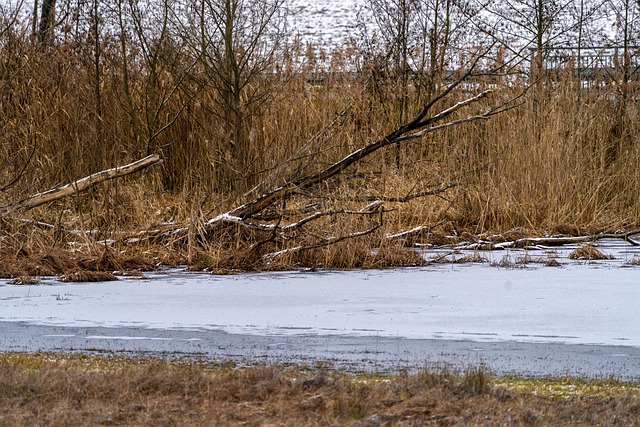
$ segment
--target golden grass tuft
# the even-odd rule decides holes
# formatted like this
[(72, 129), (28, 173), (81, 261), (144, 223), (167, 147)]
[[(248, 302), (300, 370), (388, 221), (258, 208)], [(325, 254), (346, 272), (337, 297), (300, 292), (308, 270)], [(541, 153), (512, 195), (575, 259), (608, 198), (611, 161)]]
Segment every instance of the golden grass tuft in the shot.
[(613, 259), (613, 257), (604, 253), (598, 249), (591, 243), (586, 243), (581, 246), (573, 251), (569, 255), (569, 259), (578, 260), (600, 260)]
[(409, 267), (422, 266), (427, 264), (426, 260), (420, 253), (413, 249), (404, 247), (400, 245), (389, 245), (381, 247), (367, 258), (364, 267), (369, 268)]

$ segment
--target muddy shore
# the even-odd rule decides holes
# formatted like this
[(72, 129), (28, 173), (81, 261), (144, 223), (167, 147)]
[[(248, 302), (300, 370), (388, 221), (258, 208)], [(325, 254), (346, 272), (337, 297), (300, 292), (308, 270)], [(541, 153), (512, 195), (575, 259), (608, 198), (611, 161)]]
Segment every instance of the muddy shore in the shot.
[(172, 330), (125, 328), (79, 327), (31, 325), (23, 322), (0, 322), (0, 351), (33, 352), (82, 352), (86, 353), (155, 356), (173, 359), (211, 359), (221, 361), (229, 360), (238, 363), (305, 363), (311, 365), (322, 363), (332, 367), (355, 371), (396, 372), (401, 369), (417, 370), (425, 366), (447, 364), (464, 369), (468, 366), (484, 365), (495, 375), (513, 375), (543, 377), (574, 376), (589, 378), (615, 378), (628, 380), (640, 378), (640, 348), (624, 346), (576, 345), (557, 343), (495, 342), (479, 342), (459, 340), (443, 340), (315, 335), (264, 336), (226, 333), (222, 331)]

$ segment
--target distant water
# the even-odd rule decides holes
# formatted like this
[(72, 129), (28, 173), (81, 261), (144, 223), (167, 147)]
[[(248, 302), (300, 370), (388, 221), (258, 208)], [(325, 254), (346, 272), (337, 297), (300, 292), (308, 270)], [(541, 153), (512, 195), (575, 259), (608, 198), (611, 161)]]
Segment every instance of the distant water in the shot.
[(352, 37), (357, 37), (357, 27), (359, 20), (359, 16), (365, 16), (359, 21), (366, 20), (367, 13), (363, 11), (365, 0), (286, 0), (286, 6), (289, 11), (289, 29), (300, 36), (303, 41), (308, 41), (319, 47), (328, 48), (341, 45)]

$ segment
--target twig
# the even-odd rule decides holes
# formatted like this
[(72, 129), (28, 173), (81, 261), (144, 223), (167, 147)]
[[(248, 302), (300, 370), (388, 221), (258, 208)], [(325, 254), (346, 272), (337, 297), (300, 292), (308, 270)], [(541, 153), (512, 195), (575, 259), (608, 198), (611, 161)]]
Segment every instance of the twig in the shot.
[(433, 229), (444, 223), (446, 221), (441, 221), (431, 226), (424, 225), (415, 227), (409, 230), (404, 231), (392, 234), (387, 234), (385, 237), (390, 240), (402, 238), (406, 238), (421, 234), (425, 231), (429, 233)]
[(371, 196), (351, 198), (346, 198), (341, 200), (360, 201), (375, 201), (395, 203), (405, 203), (415, 199), (428, 196), (441, 194), (451, 188), (456, 187), (459, 183), (449, 183), (439, 188), (430, 190), (426, 190), (421, 192), (407, 195), (403, 197), (379, 196)]
[(382, 210), (380, 213), (380, 222), (373, 227), (366, 230), (336, 237), (326, 239), (320, 242), (309, 245), (302, 245), (267, 254), (262, 257), (268, 262), (271, 262), (282, 255), (328, 246), (350, 239), (367, 235), (372, 233), (382, 226)]
[(22, 178), (36, 151), (38, 145), (34, 145), (34, 146), (27, 159), (24, 163), (21, 169), (17, 175), (11, 181), (4, 185), (0, 186), (0, 191), (3, 192), (9, 188), (14, 185)]

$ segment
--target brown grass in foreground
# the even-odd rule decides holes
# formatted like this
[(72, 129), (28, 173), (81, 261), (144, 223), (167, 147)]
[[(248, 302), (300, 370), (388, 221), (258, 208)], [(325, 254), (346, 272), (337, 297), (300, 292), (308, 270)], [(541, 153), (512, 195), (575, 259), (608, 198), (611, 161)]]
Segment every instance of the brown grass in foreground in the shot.
[(640, 388), (637, 384), (612, 381), (503, 379), (490, 377), (483, 369), (470, 369), (461, 375), (446, 369), (427, 370), (414, 374), (379, 375), (373, 374), (360, 375), (329, 371), (321, 368), (261, 366), (239, 368), (232, 365), (160, 361), (156, 359), (48, 354), (10, 354), (0, 354), (0, 426), (125, 425), (187, 426), (236, 425), (506, 425), (522, 426), (537, 425), (615, 425), (634, 426), (640, 424)]

